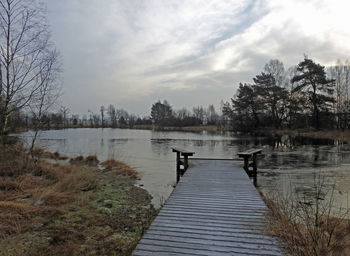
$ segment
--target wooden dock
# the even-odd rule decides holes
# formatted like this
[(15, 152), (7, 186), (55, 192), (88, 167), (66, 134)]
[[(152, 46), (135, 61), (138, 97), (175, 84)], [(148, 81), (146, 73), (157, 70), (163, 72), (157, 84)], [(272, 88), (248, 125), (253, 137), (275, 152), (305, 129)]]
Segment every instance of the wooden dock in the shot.
[(237, 162), (213, 160), (191, 160), (191, 166), (185, 173), (147, 232), (140, 241), (133, 253), (134, 256), (149, 255), (216, 255), (283, 255), (277, 240), (265, 234), (266, 223), (264, 215), (267, 208), (248, 176), (242, 168), (237, 167)]

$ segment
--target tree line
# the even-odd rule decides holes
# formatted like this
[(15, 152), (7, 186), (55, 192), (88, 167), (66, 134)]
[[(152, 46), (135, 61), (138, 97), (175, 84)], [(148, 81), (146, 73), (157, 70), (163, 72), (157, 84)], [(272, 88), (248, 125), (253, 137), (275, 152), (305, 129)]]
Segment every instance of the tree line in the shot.
[(39, 122), (37, 116), (30, 113), (24, 115), (19, 112), (14, 112), (9, 121), (10, 124), (32, 128), (34, 123), (41, 123), (40, 129), (76, 127), (149, 128), (161, 129), (168, 126), (175, 127), (210, 125), (241, 132), (250, 132), (263, 128), (288, 129), (309, 128), (350, 128), (350, 107), (349, 100), (350, 66), (349, 62), (342, 62), (338, 61), (336, 65), (326, 68), (310, 59), (305, 57), (299, 64), (286, 70), (282, 62), (278, 60), (270, 60), (265, 66), (262, 72), (251, 79), (254, 83), (240, 83), (235, 95), (230, 102), (221, 102), (219, 111), (215, 109), (214, 105), (193, 107), (191, 111), (185, 108), (174, 110), (167, 100), (159, 101), (152, 104), (149, 116), (141, 117), (130, 113), (122, 108), (117, 108), (111, 104), (106, 107), (102, 106), (96, 112), (89, 110), (87, 114), (82, 116), (71, 114), (68, 107), (60, 107), (56, 113), (45, 112), (41, 114)]
[(205, 124), (206, 125), (215, 125), (219, 126), (224, 125), (225, 121), (222, 113), (216, 111), (214, 105), (210, 105), (206, 108), (202, 106), (193, 107), (191, 111), (185, 108), (182, 108), (178, 110), (173, 110), (172, 106), (165, 100), (162, 102), (158, 101), (152, 105), (150, 117), (153, 123), (157, 128), (161, 128), (167, 126), (176, 127), (197, 126)]
[[(207, 108), (202, 106), (193, 107), (192, 111), (185, 108), (174, 110), (172, 106), (165, 99), (163, 102), (158, 101), (153, 104), (149, 116), (141, 117), (130, 113), (126, 110), (122, 108), (117, 108), (111, 104), (107, 107), (101, 106), (99, 111), (88, 110), (88, 114), (80, 116), (77, 114), (71, 114), (69, 108), (65, 107), (61, 107), (55, 112), (46, 113), (42, 115), (40, 121), (42, 129), (55, 129), (77, 127), (103, 128), (107, 127), (114, 128), (136, 128), (134, 127), (154, 128), (161, 129), (167, 126), (176, 127), (207, 125), (215, 125), (219, 126), (225, 123), (222, 113), (216, 111), (214, 105), (209, 105)], [(13, 125), (31, 128), (35, 117), (31, 115), (18, 113), (17, 118), (12, 121)]]
[(230, 102), (225, 102), (223, 109), (224, 114), (230, 121), (234, 131), (249, 132), (263, 128), (274, 128), (278, 129), (285, 128), (293, 129), (302, 128), (326, 129), (339, 128), (349, 128), (350, 107), (349, 103), (350, 73), (350, 66), (349, 62), (343, 63), (339, 60), (336, 65), (327, 69), (306, 56), (295, 66), (290, 68), (286, 71), (282, 62), (278, 60), (271, 60), (265, 65), (264, 70), (253, 78), (253, 83), (240, 83), (236, 93)]
[[(265, 66), (262, 72), (253, 77), (253, 83), (240, 83), (236, 93), (230, 101), (221, 103), (219, 112), (212, 104), (207, 107), (197, 106), (190, 110), (183, 108), (176, 111), (166, 100), (154, 102), (151, 107), (149, 117), (139, 117), (113, 105), (106, 107), (102, 106), (96, 111), (90, 111), (81, 117), (75, 114), (71, 114), (68, 107), (58, 107), (57, 100), (60, 95), (60, 82), (61, 64), (60, 55), (52, 42), (46, 18), (47, 12), (42, 2), (37, 0), (0, 0), (0, 142), (12, 130), (19, 127), (28, 127), (36, 131), (43, 129), (75, 127), (127, 127), (132, 128), (136, 125), (151, 126), (161, 129), (166, 126), (181, 127), (185, 126), (214, 125), (221, 127), (229, 125), (233, 131), (248, 132), (263, 128), (313, 128), (318, 129), (327, 128), (350, 129), (350, 61), (343, 62), (339, 60), (334, 66), (326, 68), (306, 56), (297, 65), (285, 70), (283, 63), (278, 60), (271, 60)], [(53, 113), (52, 108), (58, 109)]]

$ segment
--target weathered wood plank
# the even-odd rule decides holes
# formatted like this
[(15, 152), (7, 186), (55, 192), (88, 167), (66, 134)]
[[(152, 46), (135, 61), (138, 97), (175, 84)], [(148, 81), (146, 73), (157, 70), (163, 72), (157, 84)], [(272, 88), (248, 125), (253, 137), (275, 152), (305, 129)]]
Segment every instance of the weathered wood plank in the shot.
[(178, 152), (182, 154), (182, 155), (186, 155), (191, 156), (195, 154), (195, 152), (185, 150), (178, 148), (173, 147), (172, 150), (174, 152)]
[(241, 156), (250, 155), (257, 154), (262, 152), (262, 149), (249, 149), (249, 150), (242, 152), (240, 152), (236, 155)]
[(249, 252), (257, 254), (260, 253), (265, 255), (268, 254), (273, 255), (277, 253), (278, 256), (279, 250), (271, 246), (271, 243), (250, 242), (246, 240), (242, 239), (236, 239), (236, 241), (222, 240), (217, 240), (212, 236), (201, 237), (177, 236), (173, 236), (164, 234), (160, 235), (150, 234), (145, 239), (148, 244), (159, 244), (160, 241), (166, 242), (166, 244), (176, 246), (188, 246), (188, 248), (200, 249), (204, 249), (220, 252), (230, 252), (233, 250), (239, 249), (246, 252), (251, 251)]
[(233, 162), (228, 161), (196, 160), (195, 165), (186, 172), (155, 220), (134, 251), (132, 255), (258, 255), (269, 255), (273, 256), (284, 255), (277, 240), (265, 234), (266, 223), (264, 214), (268, 209), (246, 174), (242, 169), (235, 167)]
[(271, 239), (264, 238), (266, 237), (256, 235), (256, 236), (238, 234), (235, 232), (220, 232), (222, 233), (214, 232), (196, 232), (188, 231), (185, 229), (170, 229), (166, 230), (160, 229), (153, 229), (149, 231), (150, 238), (155, 235), (159, 236), (176, 237), (189, 238), (205, 240), (224, 242), (227, 242), (233, 244), (241, 243), (244, 244), (251, 244), (262, 245), (266, 245), (270, 248), (271, 244), (278, 245), (278, 241)]
[[(245, 228), (246, 232), (250, 232), (246, 229), (247, 223), (245, 223), (240, 219), (231, 220), (227, 221), (219, 219), (219, 220), (212, 219), (192, 218), (180, 219), (177, 215), (175, 216), (158, 216), (156, 220), (152, 223), (157, 223), (158, 221), (164, 223), (161, 225), (167, 225), (165, 224), (174, 225), (178, 225), (178, 223), (181, 223), (189, 225), (193, 225), (195, 226), (197, 224), (203, 227), (225, 228), (229, 228), (232, 229), (236, 227), (241, 227)], [(251, 227), (252, 231), (257, 229), (262, 230), (264, 229), (266, 225), (260, 221), (250, 221), (249, 223)]]

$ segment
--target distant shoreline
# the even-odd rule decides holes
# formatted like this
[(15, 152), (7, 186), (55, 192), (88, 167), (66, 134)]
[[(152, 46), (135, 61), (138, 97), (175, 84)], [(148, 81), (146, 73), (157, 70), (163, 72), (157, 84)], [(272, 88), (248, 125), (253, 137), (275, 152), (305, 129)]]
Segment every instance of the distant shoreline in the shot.
[[(270, 129), (266, 128), (264, 129), (259, 129), (249, 133), (245, 133), (254, 136), (280, 136), (287, 135), (295, 137), (304, 137), (316, 139), (329, 139), (343, 141), (350, 145), (350, 130), (339, 130), (335, 129), (331, 130), (300, 129), (276, 129), (272, 128)], [(209, 132), (233, 132), (231, 125), (224, 125), (220, 126), (212, 125), (188, 126), (178, 127), (172, 126), (156, 127), (153, 125), (135, 125), (132, 127), (125, 126), (109, 127), (111, 126), (105, 127), (97, 126), (99, 127), (94, 127), (87, 125), (76, 125), (78, 126), (56, 127), (50, 127), (50, 129), (42, 129), (45, 130), (57, 130), (66, 129), (89, 128), (107, 128), (143, 130), (166, 131), (175, 131), (196, 132), (200, 132), (204, 131)], [(20, 128), (13, 133), (19, 133), (24, 132), (30, 130), (31, 126), (26, 129), (24, 128)], [(238, 133), (236, 134), (246, 134), (244, 133)]]

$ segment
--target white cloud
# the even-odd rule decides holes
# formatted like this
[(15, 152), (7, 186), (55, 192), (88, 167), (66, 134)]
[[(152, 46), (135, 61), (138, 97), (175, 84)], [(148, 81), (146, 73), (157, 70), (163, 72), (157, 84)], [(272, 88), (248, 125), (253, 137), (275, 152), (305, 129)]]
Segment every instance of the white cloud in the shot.
[[(50, 19), (56, 44), (63, 54), (65, 70), (64, 74), (66, 93), (63, 99), (78, 112), (104, 104), (123, 102), (136, 105), (137, 112), (144, 113), (145, 102), (154, 100), (162, 94), (175, 97), (169, 101), (176, 105), (176, 101), (182, 102), (181, 92), (185, 90), (195, 99), (188, 104), (206, 104), (219, 102), (224, 95), (228, 99), (233, 93), (233, 88), (240, 81), (250, 81), (253, 76), (260, 72), (264, 64), (271, 58), (278, 58), (288, 66), (297, 64), (305, 53), (324, 65), (334, 63), (337, 58), (345, 59), (350, 57), (349, 3), (345, 0), (332, 1), (328, 0), (265, 0), (205, 1), (195, 0), (189, 1), (167, 0), (62, 0), (49, 2)], [(80, 95), (83, 89), (85, 96), (94, 100), (77, 100), (76, 94)], [(198, 97), (200, 90), (209, 91), (211, 95)]]

